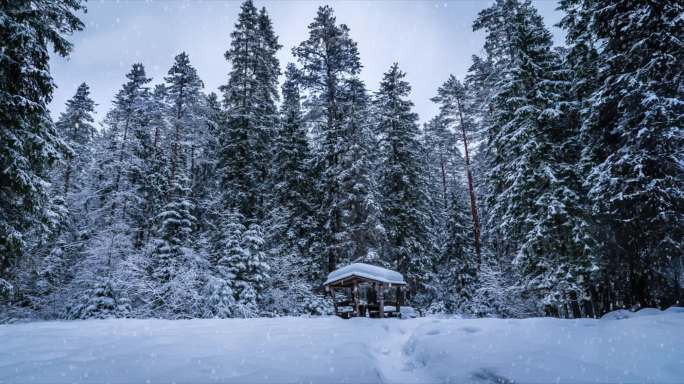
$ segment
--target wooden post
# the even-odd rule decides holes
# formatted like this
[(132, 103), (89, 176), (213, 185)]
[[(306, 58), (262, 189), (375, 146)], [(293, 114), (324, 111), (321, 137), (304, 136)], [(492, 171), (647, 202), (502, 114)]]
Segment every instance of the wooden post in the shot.
[(400, 307), (401, 303), (400, 302), (400, 295), (401, 287), (399, 286), (397, 286), (396, 291), (395, 301), (396, 307), (396, 311), (398, 315), (400, 312)]
[(338, 309), (336, 300), (335, 296), (335, 292), (334, 287), (330, 287), (330, 294), (331, 294), (334, 306), (334, 312), (337, 317), (338, 314)]
[(379, 308), (379, 316), (380, 318), (384, 318), (384, 284), (379, 284), (378, 294)]
[(355, 280), (353, 284), (353, 296), (355, 311), (357, 317), (361, 316), (360, 312), (359, 303), (359, 299), (358, 282)]

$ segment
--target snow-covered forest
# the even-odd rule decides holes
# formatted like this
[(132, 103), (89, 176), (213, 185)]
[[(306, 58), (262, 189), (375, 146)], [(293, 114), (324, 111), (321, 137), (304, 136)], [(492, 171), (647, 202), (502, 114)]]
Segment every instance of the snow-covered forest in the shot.
[[(94, 116), (95, 104), (88, 83), (80, 85), (61, 115), (53, 120), (48, 109), (55, 86), (49, 67), (50, 55), (69, 56), (73, 32), (88, 30), (80, 19), (86, 5), (79, 0), (17, 0), (0, 2), (0, 322), (27, 319), (152, 318), (173, 319), (328, 315), (334, 308), (321, 285), (330, 271), (355, 261), (399, 270), (409, 284), (408, 302), (421, 314), (455, 314), (471, 317), (599, 317), (612, 310), (681, 305), (684, 294), (684, 6), (680, 0), (559, 0), (566, 44), (554, 47), (551, 31), (529, 0), (497, 0), (485, 3), (471, 28), (485, 34), (485, 43), (467, 73), (449, 76), (433, 94), (439, 113), (420, 125), (402, 63), (392, 65), (376, 83), (367, 84), (359, 78), (364, 66), (352, 30), (335, 16), (334, 6), (321, 6), (308, 22), (308, 37), (295, 46), (282, 47), (273, 27), (280, 22), (250, 0), (243, 2), (231, 36), (225, 36), (225, 82), (218, 93), (207, 92), (189, 54), (179, 52), (165, 77), (152, 79), (141, 62), (120, 75), (122, 84), (100, 126)], [(279, 50), (291, 50), (295, 62), (282, 64), (277, 57)]]

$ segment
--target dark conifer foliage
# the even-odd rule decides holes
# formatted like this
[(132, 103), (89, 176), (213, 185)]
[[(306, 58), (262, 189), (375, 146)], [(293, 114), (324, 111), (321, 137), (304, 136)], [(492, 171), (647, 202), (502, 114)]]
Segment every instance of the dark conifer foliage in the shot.
[(451, 313), (469, 316), (526, 317), (530, 316), (597, 317), (613, 309), (681, 304), (683, 291), (684, 185), (682, 115), (682, 5), (675, 1), (560, 0), (567, 47), (553, 47), (551, 34), (530, 0), (496, 0), (484, 6), (472, 26), (486, 35), (483, 50), (463, 76), (450, 75), (434, 92), (439, 111), (434, 117), (416, 115), (406, 74), (394, 63), (372, 90), (361, 79), (361, 54), (348, 26), (337, 21), (331, 6), (318, 7), (305, 40), (291, 49), (295, 60), (281, 74), (277, 28), (265, 8), (258, 9), (251, 0), (242, 3), (225, 55), (229, 72), (220, 95), (209, 93), (186, 52), (179, 52), (165, 77), (151, 80), (141, 62), (133, 64), (103, 121), (96, 121), (89, 85), (81, 84), (54, 125), (47, 110), (54, 86), (48, 67), (49, 47), (63, 57), (72, 49), (67, 36), (83, 27), (76, 14), (84, 9), (78, 0), (0, 2), (0, 318), (73, 319), (134, 317), (179, 319), (329, 314), (334, 306), (320, 287), (328, 272), (355, 261), (399, 270), (410, 284), (408, 303), (422, 313)]
[(73, 47), (67, 39), (67, 35), (82, 29), (83, 25), (76, 13), (84, 8), (79, 0), (46, 1), (19, 2), (9, 1), (0, 3), (0, 52), (0, 127), (0, 239), (0, 294), (11, 291), (10, 270), (19, 261), (27, 247), (28, 233), (37, 229), (37, 236), (46, 233), (52, 209), (45, 186), (48, 170), (66, 149), (64, 143), (56, 131), (46, 106), (51, 100), (54, 87), (48, 64), (50, 47), (60, 56), (67, 56)]
[(237, 207), (247, 220), (263, 220), (265, 196), (268, 192), (268, 182), (272, 140), (277, 121), (278, 79), (280, 72), (279, 63), (275, 55), (280, 48), (268, 15), (264, 9), (259, 12), (250, 0), (243, 2), (235, 29), (231, 35), (231, 46), (224, 56), (231, 64), (231, 70), (227, 84), (221, 87), (224, 94), (224, 105), (226, 109), (226, 123), (221, 135), (222, 156), (220, 165), (226, 207)]
[(303, 89), (309, 96), (311, 115), (321, 116), (321, 122), (316, 122), (313, 127), (318, 149), (316, 166), (319, 195), (317, 218), (320, 237), (316, 245), (316, 252), (322, 257), (319, 277), (335, 269), (339, 263), (349, 262), (353, 256), (362, 256), (351, 250), (349, 227), (349, 206), (345, 206), (350, 197), (345, 193), (342, 179), (351, 164), (348, 157), (349, 143), (347, 134), (355, 131), (344, 124), (344, 102), (346, 87), (350, 85), (347, 96), (352, 96), (348, 101), (357, 113), (364, 107), (352, 105), (364, 101), (353, 93), (358, 87), (353, 86), (361, 68), (360, 60), (356, 42), (351, 39), (349, 29), (345, 24), (338, 25), (331, 6), (319, 7), (315, 20), (309, 26), (309, 38), (293, 49), (293, 54), (301, 65), (299, 78)]
[(595, 303), (605, 311), (616, 305), (641, 306), (668, 305), (682, 300), (681, 270), (684, 208), (682, 154), (683, 136), (682, 129), (682, 46), (682, 4), (675, 2), (623, 2), (605, 6), (593, 1), (563, 1), (561, 8), (568, 13), (561, 24), (568, 30), (568, 41), (571, 51), (570, 61), (575, 78), (582, 79), (575, 92), (581, 107), (579, 120), (582, 143), (582, 164), (586, 173), (585, 186), (588, 191), (595, 233), (599, 234), (597, 247), (600, 263), (596, 282)]
[(420, 158), (423, 149), (419, 141), (418, 116), (412, 110), (413, 104), (408, 98), (411, 89), (409, 83), (405, 80), (405, 76), (396, 63), (385, 74), (374, 100), (375, 110), (378, 114), (378, 130), (381, 136), (381, 166), (380, 183), (382, 214), (382, 222), (386, 232), (387, 242), (383, 256), (416, 285), (427, 278), (426, 273), (429, 269), (431, 255), (428, 200), (424, 171)]
[(477, 258), (476, 261), (478, 268), (481, 263), (481, 229), (478, 212), (476, 195), (474, 187), (469, 148), (469, 141), (472, 145), (474, 131), (476, 128), (474, 122), (473, 99), (464, 85), (452, 75), (438, 90), (438, 95), (431, 100), (440, 104), (441, 108), (440, 114), (444, 119), (445, 123), (451, 125), (454, 129), (460, 133), (460, 138), (464, 151), (465, 168), (470, 206), (473, 225), (473, 241)]

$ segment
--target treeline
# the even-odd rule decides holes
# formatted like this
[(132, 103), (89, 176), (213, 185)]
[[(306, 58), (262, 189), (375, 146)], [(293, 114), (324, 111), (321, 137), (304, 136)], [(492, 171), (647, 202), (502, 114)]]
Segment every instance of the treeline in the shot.
[(0, 296), (8, 317), (75, 318), (132, 317), (240, 317), (328, 313), (331, 307), (319, 286), (329, 271), (351, 262), (368, 262), (401, 271), (410, 283), (410, 302), (422, 311), (487, 316), (597, 316), (616, 308), (681, 304), (683, 289), (684, 176), (682, 4), (669, 1), (646, 2), (561, 0), (566, 47), (555, 47), (542, 19), (528, 0), (498, 0), (480, 13), (472, 28), (486, 32), (484, 50), (461, 81), (452, 75), (435, 93), (441, 112), (420, 128), (410, 97), (411, 88), (397, 63), (387, 70), (374, 93), (359, 78), (363, 63), (348, 26), (337, 22), (332, 7), (322, 6), (308, 27), (309, 37), (291, 50), (296, 60), (282, 68), (276, 56), (281, 47), (266, 9), (244, 1), (225, 55), (231, 70), (219, 94), (207, 93), (187, 54), (179, 53), (165, 77), (153, 85), (142, 64), (134, 63), (99, 130), (94, 124), (94, 103), (84, 82), (54, 124), (46, 110), (54, 87), (48, 68), (48, 48), (65, 57), (72, 47), (65, 36), (84, 27), (75, 14), (83, 9), (78, 0), (34, 0), (0, 4), (0, 121)]

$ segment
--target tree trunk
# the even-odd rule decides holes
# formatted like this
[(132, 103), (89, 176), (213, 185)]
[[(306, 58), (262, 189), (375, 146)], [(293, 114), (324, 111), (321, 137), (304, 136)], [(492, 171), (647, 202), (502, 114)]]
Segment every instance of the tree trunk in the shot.
[(463, 143), (464, 143), (464, 153), (469, 193), (472, 219), (474, 227), (474, 243), (475, 243), (477, 270), (479, 275), (481, 264), (480, 226), (476, 202), (476, 198), (473, 185), (473, 179), (470, 167), (469, 153), (468, 148), (468, 143), (462, 109), (462, 105), (461, 100), (457, 99)]
[(64, 188), (64, 192), (65, 198), (67, 194), (68, 194), (71, 176), (72, 171), (71, 160), (72, 159), (67, 159), (66, 169), (65, 172)]
[(379, 284), (378, 292), (379, 308), (379, 315), (380, 319), (385, 317), (384, 310), (384, 284)]

